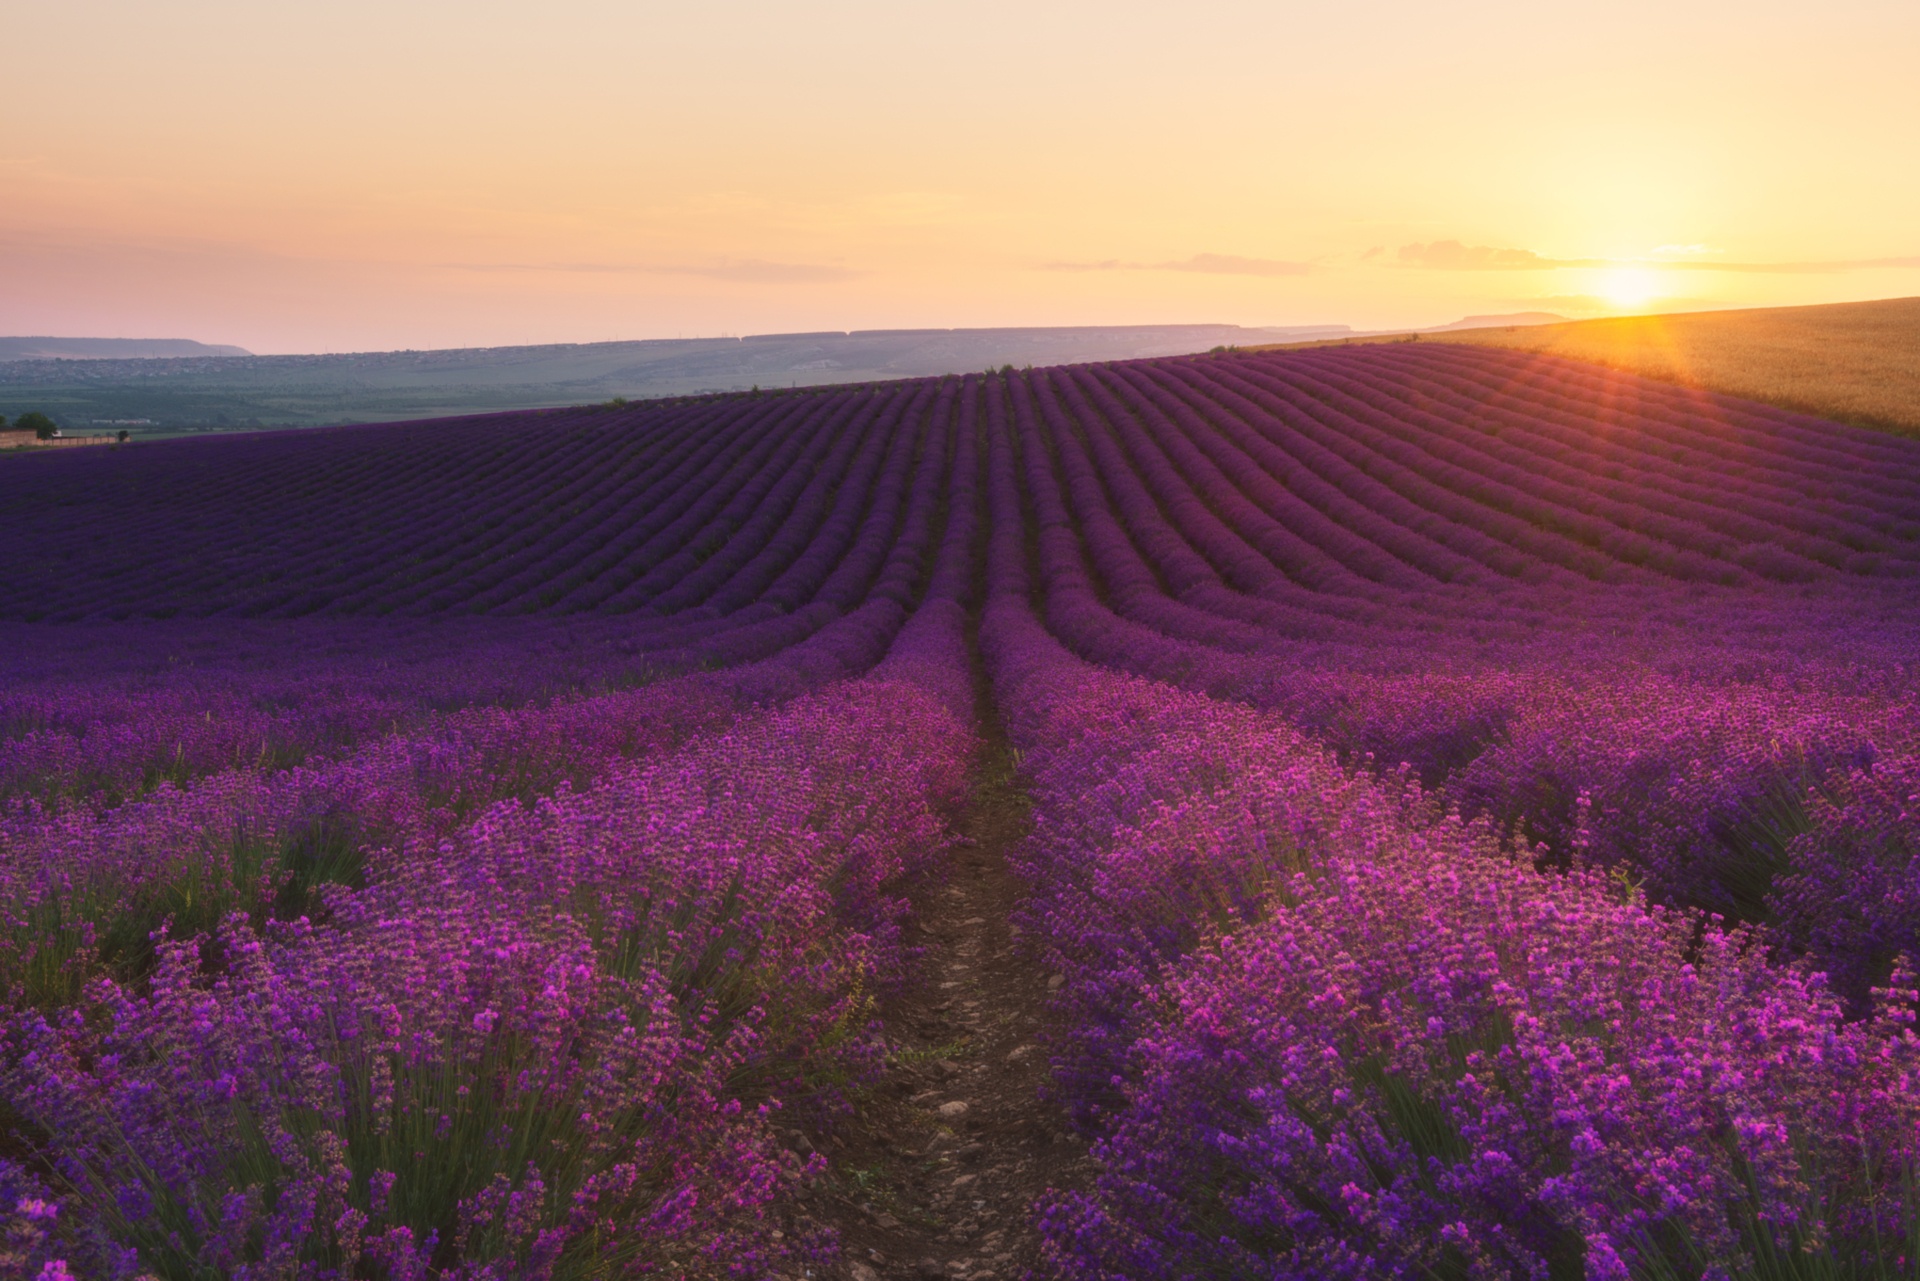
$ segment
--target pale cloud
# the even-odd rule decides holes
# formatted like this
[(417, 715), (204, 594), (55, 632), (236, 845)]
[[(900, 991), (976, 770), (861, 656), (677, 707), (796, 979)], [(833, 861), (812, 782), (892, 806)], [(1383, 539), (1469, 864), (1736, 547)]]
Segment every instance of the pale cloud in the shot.
[[(1456, 240), (1403, 245), (1396, 256), (1400, 266), (1451, 271), (1594, 269), (1641, 266), (1661, 269), (1754, 274), (1820, 274), (1862, 270), (1920, 268), (1920, 256), (1797, 262), (1731, 262), (1705, 257), (1664, 257), (1640, 259), (1576, 258), (1550, 258), (1527, 249), (1468, 245)], [(1666, 245), (1653, 251), (1657, 254), (1669, 253), (1704, 254), (1718, 252), (1699, 245)]]
[(1698, 261), (1680, 261), (1660, 263), (1662, 267), (1674, 269), (1773, 274), (1816, 274), (1857, 270), (1920, 268), (1920, 255), (1871, 259), (1771, 263)]
[(1308, 263), (1207, 253), (1201, 253), (1183, 261), (1157, 264), (1155, 269), (1213, 274), (1263, 276), (1299, 276), (1307, 274), (1311, 269)]
[(812, 283), (851, 280), (861, 273), (841, 266), (822, 264), (789, 263), (751, 259), (743, 259), (710, 264), (658, 268), (662, 273), (691, 275), (736, 282), (771, 283)]
[(835, 265), (780, 262), (756, 259), (728, 259), (701, 263), (667, 264), (649, 263), (565, 262), (543, 263), (461, 263), (448, 265), (454, 270), (480, 272), (520, 273), (684, 275), (732, 282), (773, 284), (792, 283), (825, 283), (855, 279), (863, 273)]
[(1042, 270), (1068, 272), (1140, 271), (1157, 271), (1265, 277), (1284, 277), (1303, 276), (1313, 270), (1311, 263), (1208, 253), (1200, 253), (1183, 260), (1148, 263), (1111, 259), (1087, 262), (1062, 261), (1043, 264)]
[(1446, 270), (1536, 270), (1594, 263), (1547, 259), (1530, 250), (1467, 245), (1457, 239), (1404, 245), (1398, 251), (1397, 260), (1401, 265)]

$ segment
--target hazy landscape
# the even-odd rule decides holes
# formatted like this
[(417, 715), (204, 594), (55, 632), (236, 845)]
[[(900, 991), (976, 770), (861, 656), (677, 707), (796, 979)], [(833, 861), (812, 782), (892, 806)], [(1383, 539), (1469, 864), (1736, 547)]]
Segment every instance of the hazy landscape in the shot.
[(1920, 133), (1920, 7), (1877, 0), (1411, 4), (740, 0), (724, 5), (71, 2), (1, 5), (0, 335), (0, 1281), (1920, 1281)]
[[(775, 387), (825, 385), (1019, 366), (1189, 353), (1222, 347), (1348, 336), (1357, 332), (1344, 325), (1249, 329), (1227, 324), (1034, 329), (868, 331), (482, 349), (264, 356), (183, 341), (0, 339), (0, 415), (44, 411), (73, 433), (137, 426), (143, 439), (209, 431), (380, 421), (513, 409)], [(1460, 325), (1553, 318), (1474, 317)]]

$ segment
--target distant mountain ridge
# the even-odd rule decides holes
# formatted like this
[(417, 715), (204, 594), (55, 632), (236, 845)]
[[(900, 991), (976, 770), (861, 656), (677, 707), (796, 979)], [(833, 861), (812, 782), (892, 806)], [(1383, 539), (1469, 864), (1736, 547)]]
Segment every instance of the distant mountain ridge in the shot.
[(234, 345), (209, 344), (183, 339), (78, 338), (68, 337), (31, 336), (27, 337), (0, 337), (0, 361), (133, 359), (204, 357), (247, 357), (253, 354), (246, 349)]

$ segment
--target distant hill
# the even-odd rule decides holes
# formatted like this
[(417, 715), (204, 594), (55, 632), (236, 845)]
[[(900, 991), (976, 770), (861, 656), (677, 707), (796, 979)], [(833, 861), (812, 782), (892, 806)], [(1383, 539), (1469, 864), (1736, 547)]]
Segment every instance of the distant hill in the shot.
[[(406, 419), (707, 392), (859, 382), (1017, 367), (1187, 354), (1222, 346), (1238, 347), (1344, 337), (1355, 332), (1344, 324), (1253, 329), (1227, 324), (1034, 328), (835, 331), (727, 338), (290, 356), (220, 355), (239, 350), (184, 343), (192, 352), (161, 358), (89, 356), (82, 365), (72, 356), (0, 359), (0, 415), (40, 409), (70, 431), (104, 430), (128, 422), (153, 421), (133, 428), (139, 436)], [(108, 342), (104, 340), (8, 339), (3, 343)]]
[(1556, 313), (1529, 311), (1503, 314), (1471, 315), (1450, 323), (1414, 329), (1355, 330), (1345, 326), (1326, 327), (1330, 332), (1316, 332), (1306, 336), (1269, 340), (1252, 349), (1257, 351), (1283, 347), (1307, 347), (1337, 343), (1374, 342), (1403, 339), (1411, 334), (1438, 335), (1493, 329), (1519, 329), (1568, 323), (1567, 318)]
[(43, 360), (82, 360), (205, 357), (244, 357), (253, 354), (238, 346), (211, 344), (182, 339), (119, 339), (51, 337), (0, 337), (0, 361)]
[(1469, 316), (1455, 322), (1418, 331), (1425, 333), (1439, 333), (1463, 330), (1497, 327), (1531, 326), (1566, 322), (1567, 318), (1558, 314), (1545, 312), (1521, 312), (1501, 315), (1483, 315)]

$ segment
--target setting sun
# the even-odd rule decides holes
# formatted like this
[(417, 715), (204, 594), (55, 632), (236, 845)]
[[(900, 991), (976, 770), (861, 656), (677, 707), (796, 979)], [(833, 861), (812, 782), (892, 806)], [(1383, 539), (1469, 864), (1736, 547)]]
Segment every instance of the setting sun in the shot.
[(71, 0), (0, 5), (0, 46), (12, 54), (0, 149), (0, 334), (180, 337), (282, 353), (901, 328), (1198, 323), (1418, 328), (1472, 316), (1815, 304), (1911, 294), (1920, 278), (1920, 165), (1912, 164), (1920, 6), (1846, 0), (1816, 21), (1793, 6), (1753, 11), (1627, 1), (1601, 30), (1576, 10), (1493, 1), (1453, 6), (1228, 3), (1210, 23), (1147, 1), (893, 5), (871, 0), (671, 6), (563, 0), (535, 19), (524, 5), (341, 1), (328, 5)]
[(1657, 272), (1650, 268), (1641, 266), (1619, 266), (1606, 269), (1599, 280), (1597, 291), (1600, 297), (1612, 307), (1621, 310), (1638, 310), (1662, 295), (1661, 283)]

